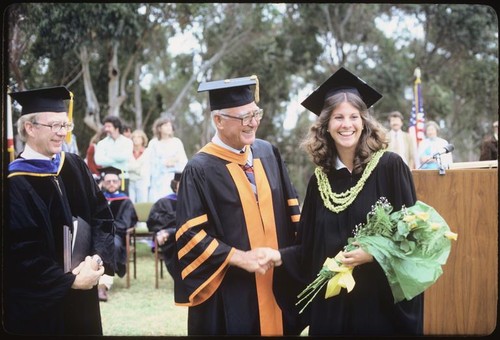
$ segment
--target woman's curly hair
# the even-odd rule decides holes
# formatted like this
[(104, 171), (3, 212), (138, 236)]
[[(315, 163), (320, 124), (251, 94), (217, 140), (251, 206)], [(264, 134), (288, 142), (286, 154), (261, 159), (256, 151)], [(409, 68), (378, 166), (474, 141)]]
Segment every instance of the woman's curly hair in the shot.
[(318, 166), (322, 167), (324, 172), (328, 174), (332, 172), (335, 168), (335, 164), (338, 153), (335, 143), (328, 130), (329, 121), (333, 111), (343, 102), (348, 102), (359, 110), (363, 124), (363, 130), (357, 145), (355, 153), (353, 173), (361, 173), (376, 151), (387, 148), (388, 144), (386, 130), (375, 118), (371, 116), (366, 105), (358, 95), (350, 92), (340, 92), (326, 99), (321, 113), (314, 124), (310, 128), (308, 134), (301, 144), (301, 146), (309, 155), (314, 163)]

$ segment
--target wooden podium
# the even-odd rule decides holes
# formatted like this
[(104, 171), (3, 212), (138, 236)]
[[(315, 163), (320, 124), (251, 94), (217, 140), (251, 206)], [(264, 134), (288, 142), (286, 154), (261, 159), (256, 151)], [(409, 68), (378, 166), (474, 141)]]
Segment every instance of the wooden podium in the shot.
[(434, 207), (447, 222), (453, 232), (458, 233), (458, 241), (452, 241), (452, 250), (439, 280), (424, 293), (424, 335), (434, 335), (485, 336), (491, 334), (497, 327), (498, 280), (498, 168), (482, 169), (475, 168), (467, 169), (448, 169), (442, 176), (437, 170), (412, 170), (418, 199)]

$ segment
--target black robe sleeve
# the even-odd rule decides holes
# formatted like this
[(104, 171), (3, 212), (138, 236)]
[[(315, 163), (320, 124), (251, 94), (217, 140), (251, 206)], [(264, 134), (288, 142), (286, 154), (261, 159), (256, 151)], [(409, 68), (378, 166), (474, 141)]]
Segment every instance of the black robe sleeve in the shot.
[(146, 223), (149, 231), (157, 232), (162, 229), (169, 229), (175, 231), (175, 225), (176, 213), (172, 203), (170, 199), (165, 197), (156, 201), (152, 207)]
[[(102, 258), (106, 274), (113, 275), (114, 260), (114, 233), (115, 235), (114, 219), (105, 196), (98, 186), (88, 167), (82, 159), (77, 154), (65, 153), (66, 161), (71, 167), (63, 167), (61, 174), (70, 203), (72, 215), (82, 217), (92, 228), (92, 239), (93, 241), (92, 254), (97, 254)], [(75, 173), (82, 174), (79, 178), (75, 179)]]

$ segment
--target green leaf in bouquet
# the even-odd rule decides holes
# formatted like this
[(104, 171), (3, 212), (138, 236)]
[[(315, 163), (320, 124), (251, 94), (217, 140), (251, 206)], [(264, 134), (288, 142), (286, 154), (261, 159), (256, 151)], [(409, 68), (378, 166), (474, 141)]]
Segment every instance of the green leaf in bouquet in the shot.
[[(385, 273), (394, 298), (394, 303), (405, 299), (409, 300), (421, 293), (436, 281), (442, 273), (441, 266), (446, 263), (451, 247), (451, 240), (456, 240), (458, 235), (452, 232), (444, 219), (430, 206), (418, 200), (414, 206), (408, 208), (403, 206), (400, 211), (392, 212), (392, 206), (386, 198), (381, 197), (367, 215), (367, 223), (355, 226), (354, 236), (349, 238), (343, 251), (350, 251), (359, 246), (365, 251), (373, 256)], [(300, 312), (302, 312), (324, 286), (329, 284), (327, 297), (338, 294), (342, 288), (347, 288), (348, 292), (355, 286), (351, 274), (352, 268), (348, 271), (342, 264), (340, 258), (342, 251), (334, 259), (328, 258), (314, 281), (308, 285), (298, 297), (298, 304), (307, 299), (307, 303)]]

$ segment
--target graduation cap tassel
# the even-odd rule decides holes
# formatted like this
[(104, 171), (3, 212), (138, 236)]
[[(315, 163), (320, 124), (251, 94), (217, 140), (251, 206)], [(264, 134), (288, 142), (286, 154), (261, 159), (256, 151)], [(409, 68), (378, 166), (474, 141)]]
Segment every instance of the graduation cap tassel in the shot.
[(254, 98), (256, 103), (258, 103), (260, 99), (259, 94), (259, 80), (257, 76), (258, 75), (253, 75), (249, 78), (252, 80), (256, 80), (255, 91)]
[(124, 192), (125, 190), (125, 180), (123, 172), (123, 170), (121, 170), (121, 177), (120, 175), (121, 181), (121, 191)]
[[(68, 111), (68, 118), (70, 123), (72, 122), (73, 118), (73, 94), (70, 90), (69, 92), (70, 96), (70, 99)], [(65, 138), (67, 144), (70, 144), (72, 139), (72, 132), (68, 131)]]

